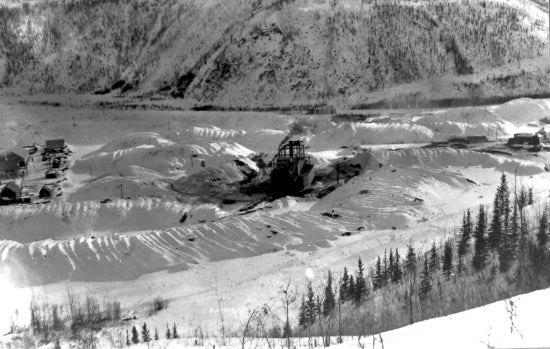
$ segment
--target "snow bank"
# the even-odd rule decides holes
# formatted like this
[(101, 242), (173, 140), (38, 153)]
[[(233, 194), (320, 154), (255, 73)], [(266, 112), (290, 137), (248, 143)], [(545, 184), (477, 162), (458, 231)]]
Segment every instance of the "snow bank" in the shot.
[(491, 110), (497, 115), (504, 119), (509, 121), (517, 126), (521, 126), (530, 123), (537, 123), (541, 118), (550, 117), (550, 100), (546, 99), (537, 99), (522, 98), (510, 101), (501, 105), (491, 107)]

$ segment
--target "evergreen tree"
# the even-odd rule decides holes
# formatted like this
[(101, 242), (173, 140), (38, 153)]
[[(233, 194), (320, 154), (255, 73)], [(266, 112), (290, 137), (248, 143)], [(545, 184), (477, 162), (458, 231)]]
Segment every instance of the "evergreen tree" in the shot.
[(149, 329), (147, 327), (146, 323), (143, 323), (141, 334), (142, 336), (142, 341), (145, 343), (150, 341), (151, 340), (150, 335)]
[(397, 247), (395, 250), (395, 254), (394, 269), (392, 275), (392, 282), (395, 283), (399, 282), (401, 280), (402, 274), (400, 263), (400, 257)]
[(173, 323), (172, 332), (172, 338), (175, 339), (179, 338), (179, 334), (178, 334), (176, 325), (177, 324)]
[(333, 310), (336, 302), (333, 287), (333, 280), (331, 271), (329, 269), (327, 277), (327, 282), (325, 288), (323, 304), (323, 312), (322, 312), (324, 316), (328, 316)]
[(352, 297), (355, 295), (356, 291), (356, 283), (353, 275), (350, 275), (349, 287), (350, 299), (351, 300), (355, 299)]
[(531, 186), (528, 191), (528, 205), (533, 205), (534, 201), (533, 194), (533, 190)]
[(470, 239), (472, 232), (472, 228), (473, 224), (472, 222), (470, 210), (468, 209), (466, 213), (463, 217), (462, 226), (460, 230), (460, 236), (458, 245), (457, 250), (458, 257), (461, 258), (467, 253), (470, 245)]
[(444, 250), (442, 266), (443, 273), (447, 279), (450, 277), (453, 267), (453, 253), (452, 244), (450, 239), (446, 239), (444, 246)]
[(345, 302), (350, 299), (349, 298), (349, 276), (348, 271), (346, 267), (344, 267), (344, 271), (341, 282), (340, 287), (339, 297), (341, 302)]
[(367, 288), (366, 281), (364, 275), (364, 267), (361, 258), (359, 258), (358, 261), (358, 267), (355, 284), (354, 300), (356, 304), (360, 303), (366, 298), (367, 294)]
[(284, 326), (283, 329), (282, 337), (284, 338), (288, 338), (288, 337), (292, 336), (292, 329), (289, 321), (286, 321)]
[(166, 339), (171, 339), (171, 333), (168, 323), (166, 325)]
[(405, 269), (408, 274), (414, 274), (416, 271), (416, 255), (412, 246), (413, 245), (409, 245), (405, 261)]
[(472, 267), (477, 271), (481, 271), (485, 267), (488, 255), (487, 256), (486, 237), (486, 227), (487, 225), (484, 206), (480, 205), (476, 227), (474, 233), (475, 240), (474, 249), (474, 255), (472, 261)]
[(488, 235), (487, 243), (489, 248), (495, 251), (499, 246), (502, 234), (502, 227), (500, 207), (499, 200), (499, 195), (498, 190), (495, 196), (493, 207), (493, 214), (491, 220), (491, 226)]
[(540, 219), (539, 220), (539, 226), (538, 231), (536, 236), (537, 240), (537, 243), (538, 247), (543, 248), (545, 247), (548, 241), (548, 213), (545, 209), (541, 215)]
[(430, 250), (430, 256), (429, 263), (430, 273), (433, 273), (438, 269), (439, 265), (438, 257), (436, 248), (435, 241), (433, 241), (432, 246)]
[(375, 271), (373, 279), (373, 287), (376, 291), (376, 289), (380, 289), (383, 285), (382, 267), (381, 260), (380, 256), (378, 256), (377, 261), (375, 267)]
[(128, 329), (126, 329), (126, 346), (130, 346), (130, 340), (129, 336)]
[(158, 332), (156, 327), (155, 326), (154, 338), (155, 340), (159, 340)]
[(59, 343), (59, 338), (56, 338), (55, 345), (54, 344), (54, 349), (61, 349), (60, 342)]
[(390, 251), (388, 259), (389, 266), (387, 279), (390, 281), (392, 280), (392, 276), (394, 271), (394, 259), (393, 252), (390, 248)]
[(427, 254), (425, 254), (424, 261), (424, 263), (421, 275), (421, 280), (419, 288), (419, 295), (421, 299), (425, 299), (431, 290), (432, 289), (431, 282), (431, 277)]
[(54, 331), (57, 331), (62, 330), (63, 326), (62, 320), (60, 318), (58, 313), (58, 309), (57, 305), (53, 305), (52, 308), (52, 327)]
[(306, 301), (304, 296), (302, 296), (302, 300), (300, 305), (299, 312), (298, 322), (300, 327), (306, 327), (307, 325), (307, 308)]
[(382, 278), (383, 286), (385, 286), (387, 284), (389, 276), (388, 265), (388, 258), (386, 248), (384, 251), (384, 257), (382, 261), (383, 263), (383, 267)]
[(139, 334), (135, 326), (133, 326), (132, 329), (132, 343), (135, 344), (139, 343)]
[(308, 326), (314, 323), (316, 319), (317, 309), (314, 292), (312, 288), (311, 282), (308, 281), (307, 288), (306, 312), (306, 323)]

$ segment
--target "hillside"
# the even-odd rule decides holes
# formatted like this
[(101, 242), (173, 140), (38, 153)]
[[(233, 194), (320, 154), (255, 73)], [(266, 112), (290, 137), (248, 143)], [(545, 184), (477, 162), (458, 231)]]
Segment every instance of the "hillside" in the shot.
[(101, 93), (115, 96), (168, 97), (184, 98), (191, 105), (211, 105), (251, 108), (321, 103), (349, 106), (383, 100), (522, 95), (549, 92), (550, 80), (546, 67), (548, 17), (539, 3), (531, 2), (524, 4), (512, 2), (465, 0), (461, 1), (368, 2), (357, 0), (210, 0), (203, 2), (192, 0), (123, 0), (119, 1), (91, 0), (90, 1), (38, 2), (19, 6), (16, 1), (0, 9), (0, 85), (8, 91), (58, 93)]

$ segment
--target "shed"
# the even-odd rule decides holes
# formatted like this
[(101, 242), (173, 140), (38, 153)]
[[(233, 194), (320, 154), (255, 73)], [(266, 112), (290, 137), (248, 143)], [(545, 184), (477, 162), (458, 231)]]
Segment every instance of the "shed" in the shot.
[(25, 151), (18, 149), (12, 149), (0, 151), (0, 178), (6, 179), (7, 178), (15, 178), (20, 176), (26, 167), (26, 161), (25, 157), (29, 154), (25, 154)]
[(4, 186), (0, 192), (0, 201), (6, 201), (11, 202), (15, 201), (19, 199), (21, 195), (21, 189), (18, 185), (13, 182), (9, 182)]
[(65, 146), (65, 142), (64, 139), (56, 139), (52, 140), (46, 140), (45, 145), (45, 151), (49, 152), (53, 152), (62, 151)]
[(56, 195), (59, 190), (60, 189), (56, 186), (52, 184), (46, 184), (40, 189), (39, 193), (39, 197), (42, 198), (50, 198)]

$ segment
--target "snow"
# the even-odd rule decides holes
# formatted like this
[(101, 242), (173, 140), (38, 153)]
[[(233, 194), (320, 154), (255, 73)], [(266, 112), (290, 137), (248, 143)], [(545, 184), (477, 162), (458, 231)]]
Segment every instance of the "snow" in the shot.
[[(7, 315), (27, 308), (32, 293), (53, 302), (64, 302), (67, 280), (78, 294), (93, 292), (99, 299), (120, 300), (126, 312), (135, 314), (162, 329), (166, 322), (178, 322), (185, 333), (199, 320), (210, 332), (217, 332), (218, 312), (212, 290), (216, 282), (223, 297), (222, 309), (230, 326), (236, 331), (250, 310), (269, 302), (280, 310), (280, 292), (291, 274), (294, 287), (301, 287), (308, 277), (318, 283), (329, 268), (335, 272), (353, 264), (360, 255), (367, 264), (386, 248), (403, 248), (409, 241), (420, 248), (454, 229), (464, 209), (490, 203), (501, 173), (517, 174), (519, 183), (535, 184), (535, 197), (545, 200), (550, 177), (544, 168), (550, 160), (548, 153), (496, 155), (463, 149), (420, 148), (434, 137), (456, 133), (489, 132), (495, 123), (501, 135), (512, 134), (548, 106), (548, 100), (523, 100), (486, 108), (460, 108), (437, 111), (411, 111), (389, 123), (332, 123), (329, 116), (300, 116), (254, 113), (221, 113), (114, 111), (60, 108), (53, 118), (46, 107), (21, 108), (17, 104), (0, 106), (14, 114), (17, 125), (3, 130), (2, 144), (16, 145), (20, 139), (31, 140), (36, 128), (42, 138), (65, 136), (73, 152), (62, 198), (44, 204), (0, 206), (0, 279), (5, 291), (17, 297), (0, 298), (0, 305)], [(343, 166), (360, 165), (362, 172), (354, 178), (340, 177), (340, 186), (324, 197), (286, 198), (258, 204), (248, 214), (238, 210), (256, 198), (239, 197), (238, 203), (225, 205), (217, 197), (232, 191), (245, 172), (258, 170), (249, 157), (260, 152), (268, 153), (267, 161), (291, 129), (300, 130), (292, 135), (307, 141), (307, 153), (313, 157), (318, 169), (330, 172), (337, 158)], [(170, 308), (148, 318), (144, 304), (157, 294), (170, 299)], [(76, 114), (79, 127), (72, 126), (71, 115)], [(220, 185), (207, 186), (219, 177)], [(491, 337), (504, 335), (495, 329)], [(184, 212), (188, 220), (179, 223)]]

